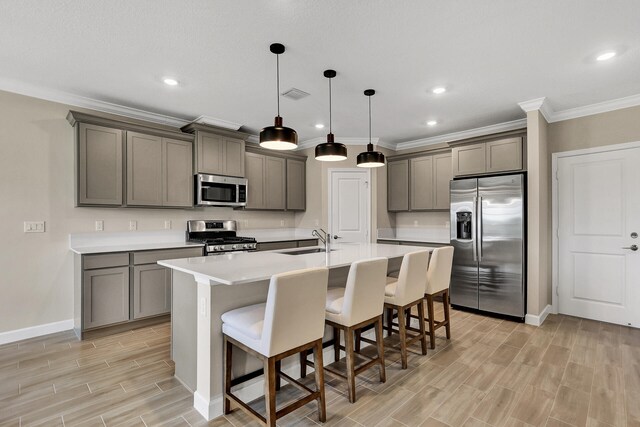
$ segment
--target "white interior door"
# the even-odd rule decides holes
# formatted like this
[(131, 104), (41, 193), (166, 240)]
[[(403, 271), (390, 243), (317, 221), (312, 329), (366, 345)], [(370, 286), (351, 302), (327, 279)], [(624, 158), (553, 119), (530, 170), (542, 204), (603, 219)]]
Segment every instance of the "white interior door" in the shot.
[(330, 185), (329, 194), (329, 231), (332, 236), (338, 236), (337, 243), (353, 242), (363, 243), (369, 241), (370, 207), (369, 170), (350, 169), (348, 170), (329, 170)]
[(558, 217), (558, 308), (561, 313), (608, 322), (640, 327), (640, 250), (628, 249), (634, 245), (640, 245), (640, 239), (633, 233), (640, 233), (640, 147), (559, 158), (557, 163), (558, 177), (557, 189)]

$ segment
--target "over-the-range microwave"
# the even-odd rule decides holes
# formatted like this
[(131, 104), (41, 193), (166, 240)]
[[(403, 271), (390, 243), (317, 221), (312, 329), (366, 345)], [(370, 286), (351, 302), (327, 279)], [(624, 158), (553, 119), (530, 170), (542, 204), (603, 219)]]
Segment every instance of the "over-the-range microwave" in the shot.
[(244, 178), (205, 174), (195, 174), (195, 196), (196, 206), (216, 206), (239, 207), (246, 206), (248, 181)]

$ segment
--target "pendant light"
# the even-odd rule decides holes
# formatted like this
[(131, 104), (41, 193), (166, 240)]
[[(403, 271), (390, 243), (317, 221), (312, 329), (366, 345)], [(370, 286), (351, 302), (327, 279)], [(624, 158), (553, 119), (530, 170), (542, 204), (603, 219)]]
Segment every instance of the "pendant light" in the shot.
[(270, 45), (270, 51), (276, 55), (277, 61), (277, 106), (278, 114), (275, 118), (274, 126), (269, 126), (262, 129), (259, 136), (260, 146), (268, 149), (281, 150), (291, 150), (297, 148), (298, 139), (297, 132), (293, 129), (283, 126), (283, 121), (280, 115), (280, 101), (279, 78), (279, 55), (285, 52), (285, 46), (279, 43), (274, 43)]
[(357, 157), (357, 166), (365, 168), (371, 168), (384, 166), (385, 162), (385, 158), (383, 153), (374, 150), (373, 144), (371, 142), (371, 96), (375, 95), (375, 90), (371, 89), (364, 90), (364, 95), (368, 97), (369, 111), (369, 142), (367, 145), (367, 151), (360, 153)]
[(331, 85), (331, 79), (335, 77), (337, 73), (333, 70), (324, 70), (324, 76), (329, 79), (329, 115), (330, 113), (329, 128), (330, 132), (327, 136), (327, 142), (320, 144), (315, 147), (315, 159), (321, 161), (341, 161), (347, 159), (347, 147), (343, 144), (334, 142), (334, 136), (332, 132)]

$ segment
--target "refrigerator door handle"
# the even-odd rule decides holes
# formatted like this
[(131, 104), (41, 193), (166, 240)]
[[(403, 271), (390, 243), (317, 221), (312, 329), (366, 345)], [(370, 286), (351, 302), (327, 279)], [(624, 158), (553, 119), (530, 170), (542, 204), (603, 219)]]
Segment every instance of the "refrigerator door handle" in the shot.
[(483, 246), (482, 248), (483, 236), (482, 228), (483, 222), (482, 207), (482, 198), (481, 196), (477, 198), (476, 210), (477, 212), (477, 233), (476, 237), (477, 243), (478, 260), (482, 262), (482, 258), (483, 254), (482, 252)]
[(475, 195), (473, 199), (472, 226), (471, 234), (472, 238), (472, 248), (473, 260), (474, 262), (478, 261), (477, 246), (477, 216), (476, 218), (477, 212), (477, 203), (478, 199)]

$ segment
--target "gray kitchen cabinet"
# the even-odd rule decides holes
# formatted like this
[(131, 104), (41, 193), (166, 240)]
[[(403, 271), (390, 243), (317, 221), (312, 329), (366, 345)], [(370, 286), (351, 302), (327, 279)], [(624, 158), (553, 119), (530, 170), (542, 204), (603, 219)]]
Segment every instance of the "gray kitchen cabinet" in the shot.
[(453, 178), (452, 169), (452, 157), (451, 153), (433, 155), (433, 170), (434, 174), (433, 189), (433, 209), (437, 209), (448, 210), (450, 207), (450, 182)]
[(84, 271), (83, 276), (82, 291), (83, 329), (89, 329), (116, 323), (129, 321), (129, 267), (116, 267)]
[(245, 177), (245, 161), (244, 157), (245, 151), (245, 141), (240, 139), (226, 137), (222, 139), (224, 143), (223, 148), (224, 149), (223, 154), (223, 175), (241, 177)]
[(163, 185), (162, 205), (168, 207), (192, 207), (193, 203), (193, 174), (192, 172), (193, 146), (192, 142), (163, 138), (163, 153), (162, 157)]
[(297, 210), (304, 211), (306, 208), (306, 162), (304, 161), (292, 159), (286, 159), (286, 210)]
[(198, 131), (196, 134), (196, 142), (197, 146), (196, 150), (197, 168), (196, 172), (221, 175), (244, 177), (245, 173), (244, 158), (245, 141), (240, 139), (227, 137), (206, 132)]
[(163, 197), (163, 182), (162, 178), (163, 174), (162, 168), (163, 146), (161, 137), (131, 132), (127, 132), (126, 140), (127, 152), (127, 205), (140, 206), (161, 206)]
[(523, 170), (523, 141), (522, 137), (512, 137), (490, 141), (453, 147), (452, 154), (453, 175), (457, 176)]
[(266, 156), (265, 165), (265, 189), (266, 209), (275, 210), (286, 210), (286, 160), (283, 158)]
[(76, 126), (76, 144), (77, 162), (76, 169), (77, 173), (76, 180), (76, 206), (93, 205), (120, 206), (123, 202), (123, 130), (79, 122)]
[(409, 162), (406, 158), (405, 160), (389, 161), (387, 165), (387, 172), (388, 188), (387, 195), (388, 211), (407, 211), (409, 208)]
[(266, 159), (264, 155), (248, 152), (245, 155), (246, 168), (245, 166), (246, 176), (248, 181), (247, 190), (247, 200), (246, 209), (266, 209), (266, 201), (265, 197), (266, 189), (265, 181)]
[(434, 208), (434, 193), (433, 189), (434, 179), (434, 173), (433, 160), (432, 156), (424, 156), (410, 159), (410, 181), (409, 185), (410, 191), (410, 210), (429, 210)]
[(133, 294), (132, 311), (133, 319), (137, 319), (169, 313), (171, 309), (171, 270), (156, 264), (149, 264), (147, 265), (139, 265), (133, 267)]

